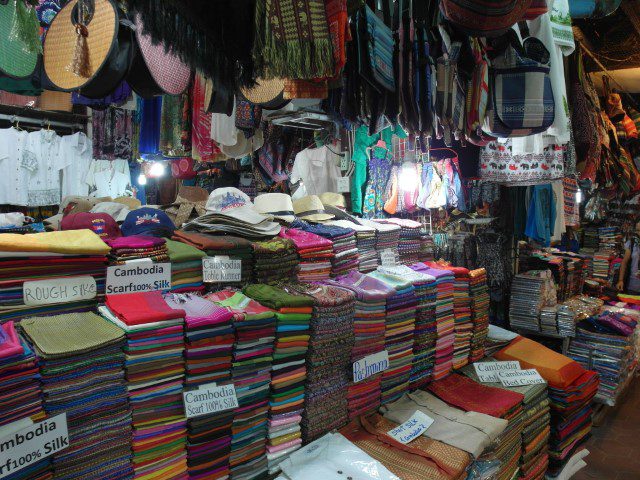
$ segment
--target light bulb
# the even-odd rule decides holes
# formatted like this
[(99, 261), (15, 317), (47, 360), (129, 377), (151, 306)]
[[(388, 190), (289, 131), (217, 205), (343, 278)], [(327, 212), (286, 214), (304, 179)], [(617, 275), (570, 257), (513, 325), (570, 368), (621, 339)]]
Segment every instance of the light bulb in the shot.
[(582, 203), (583, 197), (583, 195), (581, 189), (578, 189), (576, 195), (576, 201), (578, 204)]
[(149, 170), (149, 172), (150, 176), (155, 177), (160, 177), (164, 175), (165, 173), (165, 165), (161, 162), (153, 162)]
[(141, 173), (138, 177), (137, 182), (140, 185), (146, 185), (147, 183), (147, 179), (145, 175)]

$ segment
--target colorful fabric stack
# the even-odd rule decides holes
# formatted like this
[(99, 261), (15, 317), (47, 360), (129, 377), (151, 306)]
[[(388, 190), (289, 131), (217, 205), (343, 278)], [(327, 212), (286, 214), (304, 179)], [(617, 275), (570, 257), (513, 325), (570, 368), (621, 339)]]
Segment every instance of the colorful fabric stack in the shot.
[(435, 310), (436, 306), (436, 280), (433, 276), (415, 271), (407, 266), (400, 265), (392, 267), (379, 267), (378, 269), (381, 273), (393, 275), (411, 281), (414, 287), (417, 304), (413, 351), (414, 355), (410, 380), (410, 388), (413, 390), (422, 386), (431, 381), (435, 358), (437, 331)]
[(377, 220), (379, 222), (396, 225), (400, 227), (398, 248), (399, 254), (399, 262), (405, 265), (410, 265), (427, 260), (421, 257), (422, 245), (422, 238), (426, 236), (421, 223), (410, 219), (392, 218)]
[(436, 327), (437, 331), (436, 350), (436, 355), (433, 376), (434, 380), (442, 379), (451, 373), (453, 366), (453, 359), (455, 336), (455, 320), (453, 303), (454, 295), (454, 277), (453, 273), (447, 270), (429, 268), (426, 264), (419, 263), (410, 266), (413, 270), (433, 276), (436, 280)]
[(300, 424), (305, 403), (305, 383), (307, 376), (305, 363), (309, 342), (309, 327), (314, 301), (311, 297), (296, 293), (291, 289), (286, 290), (266, 285), (252, 284), (245, 287), (243, 291), (247, 296), (274, 310), (277, 318), (276, 338), (271, 383), (268, 442), (267, 451), (269, 455), (269, 472), (279, 471), (277, 465), (284, 456), (299, 448), (302, 443)]
[(172, 283), (172, 287), (171, 291), (178, 293), (191, 292), (202, 292), (205, 288), (203, 283), (202, 268), (202, 260), (206, 255), (204, 252), (193, 246), (180, 242), (166, 239), (166, 243), (169, 259), (172, 265), (171, 271)]
[(429, 391), (450, 405), (466, 411), (473, 411), (507, 420), (508, 426), (496, 441), (491, 457), (500, 461), (500, 468), (496, 475), (496, 480), (510, 480), (517, 477), (520, 466), (523, 425), (523, 410), (522, 403), (524, 399), (524, 394), (493, 387), (478, 383), (463, 375), (453, 374), (441, 380), (431, 383), (428, 387)]
[[(107, 255), (111, 249), (96, 234), (89, 230), (50, 232), (24, 235), (20, 234), (0, 234), (0, 323), (10, 320), (15, 320), (34, 315), (50, 315), (90, 310), (95, 308), (98, 300), (104, 295)], [(67, 279), (77, 276), (92, 276), (96, 282), (96, 298), (62, 303), (51, 303), (47, 305), (27, 305), (23, 296), (23, 284), (28, 281)]]
[(384, 283), (396, 291), (387, 298), (385, 330), (385, 347), (389, 355), (389, 368), (383, 372), (381, 387), (381, 403), (385, 404), (399, 398), (408, 390), (413, 362), (414, 333), (416, 317), (417, 299), (415, 293), (415, 289), (410, 281), (405, 278), (374, 271), (368, 274)]
[(511, 344), (494, 355), (499, 360), (518, 360), (522, 369), (535, 368), (538, 372), (549, 384), (549, 397), (551, 404), (551, 433), (549, 445), (549, 475), (557, 475), (566, 463), (577, 450), (590, 436), (592, 421), (591, 401), (598, 391), (599, 378), (597, 373), (585, 369), (573, 360), (549, 349), (534, 341), (523, 337), (518, 337)]
[(399, 263), (399, 257), (398, 253), (400, 233), (401, 227), (397, 225), (388, 223), (383, 223), (371, 220), (363, 219), (359, 219), (360, 223), (366, 226), (370, 226), (376, 230), (376, 249), (378, 256), (379, 263), (381, 264), (381, 257), (380, 255), (383, 250), (390, 250), (396, 253), (396, 263)]
[(281, 228), (280, 237), (291, 240), (295, 245), (300, 261), (300, 267), (298, 275), (298, 279), (302, 282), (320, 281), (328, 279), (330, 275), (333, 255), (333, 243), (329, 240), (318, 235), (297, 229), (287, 228)]
[(45, 412), (51, 417), (65, 412), (69, 434), (69, 447), (52, 456), (56, 478), (65, 479), (90, 478), (111, 479), (132, 479), (133, 471), (131, 452), (131, 412), (127, 399), (127, 388), (124, 378), (124, 366), (125, 356), (122, 350), (125, 340), (122, 330), (94, 313), (85, 312), (43, 317), (33, 317), (22, 320), (21, 327), (32, 344), (39, 359)]
[(469, 271), (470, 282), (469, 283), (469, 291), (471, 299), (471, 303), (472, 323), (473, 327), (470, 348), (470, 361), (475, 362), (481, 359), (485, 353), (485, 344), (489, 329), (489, 313), (490, 301), (488, 288), (486, 270), (483, 268)]
[(104, 240), (111, 248), (109, 258), (112, 265), (122, 265), (129, 261), (143, 259), (149, 259), (154, 262), (168, 262), (169, 258), (166, 239), (152, 236), (134, 235), (133, 236), (121, 237)]
[[(233, 314), (228, 310), (201, 297), (189, 294), (180, 294), (170, 293), (163, 297), (171, 308), (184, 310), (186, 314), (185, 319), (185, 359), (186, 367), (185, 390), (195, 390), (202, 385), (214, 383), (218, 385), (230, 384), (233, 346), (235, 339), (232, 320)], [(234, 413), (232, 409), (215, 413), (190, 418), (187, 422), (187, 461), (189, 478), (223, 479), (229, 475), (229, 454), (231, 447), (231, 431)]]
[[(385, 333), (386, 299), (396, 291), (384, 283), (369, 276), (358, 272), (351, 272), (346, 275), (338, 277), (330, 284), (349, 289), (356, 295), (355, 313), (353, 320), (354, 341), (351, 353), (351, 363), (355, 362), (369, 355), (381, 352), (385, 349)], [(375, 410), (380, 406), (381, 392), (381, 374), (375, 374), (359, 382), (350, 382), (348, 389), (347, 396), (349, 419)]]
[(150, 479), (184, 479), (187, 475), (186, 442), (186, 423), (182, 398), (185, 369), (183, 356), (184, 350), (183, 330), (185, 310), (169, 308), (159, 291), (106, 296), (106, 305), (99, 307), (101, 315), (126, 332), (126, 343), (124, 349), (126, 356), (125, 366), (128, 392), (133, 418), (133, 436), (132, 443), (135, 478)]
[(264, 475), (268, 468), (266, 453), (267, 425), (271, 376), (276, 330), (276, 318), (274, 312), (241, 293), (230, 290), (224, 290), (206, 295), (209, 300), (232, 311), (236, 339), (233, 355), (232, 378), (236, 391), (239, 406), (233, 417), (231, 450), (229, 459), (231, 478), (235, 479), (250, 480)]
[(420, 237), (420, 261), (426, 262), (427, 261), (433, 261), (434, 257), (435, 245), (433, 236), (426, 234)]
[(354, 230), (356, 233), (356, 240), (359, 257), (359, 271), (364, 273), (372, 271), (376, 269), (379, 263), (376, 248), (376, 231), (373, 227), (357, 224), (348, 220), (335, 220), (327, 223), (333, 225)]
[(347, 289), (326, 285), (301, 285), (293, 286), (299, 292), (312, 297), (314, 301), (313, 312), (310, 323), (310, 338), (306, 361), (307, 375), (305, 390), (305, 407), (302, 417), (302, 438), (305, 444), (328, 432), (347, 424), (349, 420), (348, 413), (347, 390), (350, 379), (351, 359), (351, 351), (353, 347), (353, 319), (355, 311), (355, 294)]
[(241, 259), (241, 280), (243, 284), (251, 281), (253, 270), (253, 253), (252, 242), (243, 238), (232, 236), (219, 236), (176, 230), (171, 239), (196, 247), (210, 257), (217, 256), (227, 256), (231, 259)]
[[(17, 332), (13, 320), (0, 326), (0, 392), (4, 392), (0, 398), (0, 438), (4, 438), (45, 418), (42, 400), (42, 392), (39, 381), (40, 376), (36, 358), (31, 347)], [(18, 471), (13, 471), (7, 478), (14, 480), (48, 480), (52, 478), (50, 457), (44, 459)]]
[(297, 251), (294, 242), (288, 239), (276, 237), (270, 240), (266, 240), (253, 243), (254, 267), (254, 278), (255, 282), (265, 284), (273, 284), (284, 281), (289, 282), (297, 278), (299, 266), (299, 260)]

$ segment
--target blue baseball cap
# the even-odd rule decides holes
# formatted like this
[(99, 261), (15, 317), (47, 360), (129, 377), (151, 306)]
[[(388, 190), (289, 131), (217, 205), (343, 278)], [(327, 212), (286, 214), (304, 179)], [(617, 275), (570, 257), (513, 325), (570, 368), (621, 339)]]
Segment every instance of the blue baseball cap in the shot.
[(148, 207), (145, 207), (129, 212), (121, 226), (121, 231), (124, 236), (145, 235), (160, 237), (166, 237), (170, 238), (176, 228), (174, 224), (164, 211)]

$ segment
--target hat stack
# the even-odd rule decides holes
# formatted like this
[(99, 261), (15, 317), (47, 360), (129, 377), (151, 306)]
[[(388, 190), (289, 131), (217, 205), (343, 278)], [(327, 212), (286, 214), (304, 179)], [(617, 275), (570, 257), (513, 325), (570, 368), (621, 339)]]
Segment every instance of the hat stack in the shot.
[(282, 193), (265, 193), (257, 196), (254, 200), (254, 207), (257, 212), (261, 214), (273, 216), (275, 219), (280, 220), (286, 223), (292, 223), (295, 219), (294, 209), (291, 197), (289, 195)]
[(177, 194), (175, 201), (169, 205), (164, 205), (160, 207), (170, 218), (177, 228), (181, 228), (184, 223), (206, 213), (205, 206), (209, 196), (209, 192), (203, 188), (199, 187), (182, 185)]
[(254, 278), (257, 283), (274, 284), (284, 281), (289, 282), (297, 278), (297, 274), (299, 265), (299, 259), (295, 245), (290, 239), (277, 237), (270, 240), (258, 241), (253, 243), (254, 269)]
[(60, 226), (60, 230), (76, 230), (87, 229), (92, 231), (105, 241), (109, 239), (117, 238), (122, 236), (119, 226), (111, 215), (104, 213), (72, 213), (63, 217)]
[(301, 230), (290, 228), (283, 228), (280, 233), (280, 237), (288, 239), (292, 241), (296, 248), (300, 261), (298, 276), (298, 280), (302, 282), (309, 282), (326, 280), (330, 277), (331, 267), (331, 261), (334, 255), (333, 250), (333, 242), (327, 239), (315, 234)]
[(95, 205), (104, 202), (112, 202), (112, 197), (100, 197), (100, 198), (84, 196), (65, 196), (62, 200), (57, 214), (44, 220), (44, 224), (54, 230), (59, 230), (62, 219), (67, 215), (74, 213), (85, 213), (90, 212)]
[(293, 202), (293, 206), (295, 214), (298, 218), (305, 221), (314, 223), (325, 222), (334, 218), (334, 214), (329, 214), (325, 212), (323, 203), (317, 195), (309, 195), (296, 200)]
[(119, 202), (114, 201), (112, 202), (102, 202), (98, 203), (91, 208), (90, 213), (101, 213), (110, 215), (116, 222), (123, 222), (131, 210), (126, 204)]

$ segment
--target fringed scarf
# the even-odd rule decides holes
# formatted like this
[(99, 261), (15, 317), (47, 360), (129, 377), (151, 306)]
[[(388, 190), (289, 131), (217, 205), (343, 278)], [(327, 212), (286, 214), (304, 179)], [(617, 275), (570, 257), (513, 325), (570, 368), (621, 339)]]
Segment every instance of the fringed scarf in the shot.
[(323, 0), (256, 0), (255, 23), (256, 29), (253, 55), (254, 65), (260, 76), (267, 78), (281, 77), (302, 79), (325, 78), (333, 76), (335, 66), (325, 7)]

